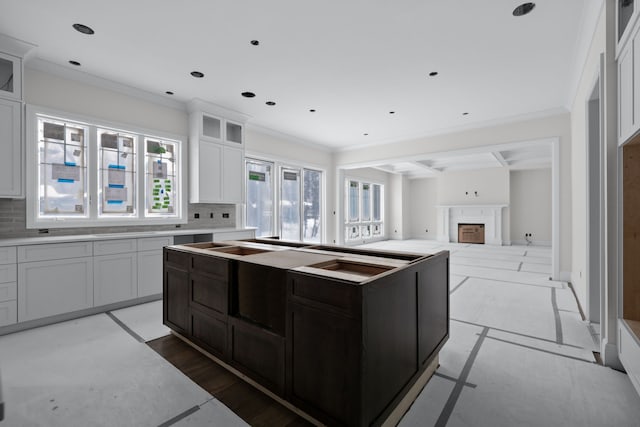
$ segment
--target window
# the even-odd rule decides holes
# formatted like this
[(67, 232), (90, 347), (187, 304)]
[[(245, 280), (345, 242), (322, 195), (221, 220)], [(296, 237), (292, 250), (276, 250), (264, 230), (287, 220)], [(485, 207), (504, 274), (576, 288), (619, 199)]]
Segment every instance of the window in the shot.
[[(256, 236), (271, 236), (276, 235), (285, 240), (300, 241), (312, 243), (318, 243), (322, 242), (323, 204), (323, 172), (315, 169), (300, 167), (281, 166), (273, 162), (246, 158), (246, 226), (256, 227)], [(277, 167), (278, 173), (272, 173)], [(278, 188), (276, 193), (273, 188)]]
[(134, 129), (124, 130), (90, 119), (81, 118), (29, 106), (27, 118), (28, 133), (27, 144), (27, 226), (31, 228), (131, 225), (156, 223), (165, 224), (186, 223), (186, 204), (181, 201), (185, 194), (180, 177), (182, 168), (180, 150), (182, 142), (173, 138), (152, 137)]
[(345, 241), (365, 240), (375, 238), (379, 238), (383, 236), (383, 186), (379, 184), (364, 182), (353, 179), (346, 179), (346, 198)]
[(273, 177), (272, 172), (274, 167), (272, 163), (258, 160), (246, 159), (246, 166), (247, 179), (246, 190), (247, 197), (246, 210), (246, 224), (247, 226), (256, 228), (256, 236), (273, 236), (274, 232), (274, 210)]

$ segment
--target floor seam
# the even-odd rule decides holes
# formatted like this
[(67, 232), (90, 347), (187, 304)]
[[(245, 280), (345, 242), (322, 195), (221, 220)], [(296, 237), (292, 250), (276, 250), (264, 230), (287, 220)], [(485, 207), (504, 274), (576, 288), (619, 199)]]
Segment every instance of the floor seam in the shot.
[(450, 296), (451, 295), (466, 282), (469, 278), (469, 276), (466, 276), (456, 287), (449, 292)]
[(192, 407), (172, 418), (159, 425), (158, 427), (168, 427), (187, 417), (201, 409), (199, 405), (196, 405)]
[(145, 343), (145, 340), (139, 335), (125, 324), (119, 319), (110, 311), (107, 311), (105, 314), (109, 317), (119, 326), (126, 332), (140, 343)]
[[(543, 349), (532, 346), (511, 341), (495, 337), (486, 336), (486, 338), (505, 343), (525, 348), (545, 353), (574, 360), (583, 362), (593, 364), (594, 362), (587, 359), (583, 359), (579, 357), (564, 354)], [(591, 351), (584, 349), (587, 351)]]
[(485, 339), (490, 328), (485, 327), (481, 333), (472, 350), (462, 370), (458, 380), (455, 384), (453, 389), (435, 424), (435, 427), (445, 427), (454, 409), (469, 375), (474, 362)]
[(556, 293), (556, 289), (552, 287), (551, 292), (551, 302), (554, 314), (555, 325), (556, 333), (556, 342), (559, 344), (563, 344), (563, 334), (560, 313), (558, 309)]

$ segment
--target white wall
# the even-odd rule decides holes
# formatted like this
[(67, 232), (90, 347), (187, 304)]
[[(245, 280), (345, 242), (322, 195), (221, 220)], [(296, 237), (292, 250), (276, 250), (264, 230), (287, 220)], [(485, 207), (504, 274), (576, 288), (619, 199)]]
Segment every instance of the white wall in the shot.
[(408, 207), (410, 215), (410, 237), (412, 238), (436, 240), (437, 236), (437, 211), (436, 206), (438, 203), (438, 182), (437, 178), (412, 179), (409, 184), (409, 205)]
[(491, 168), (475, 170), (446, 172), (438, 176), (438, 204), (443, 205), (466, 204), (509, 204), (509, 171), (505, 168)]
[(571, 201), (573, 214), (571, 223), (572, 233), (572, 244), (575, 249), (572, 254), (572, 269), (571, 280), (577, 296), (583, 308), (586, 307), (586, 282), (585, 278), (587, 261), (586, 242), (585, 234), (587, 229), (587, 218), (586, 211), (587, 207), (586, 166), (587, 135), (586, 104), (591, 94), (600, 66), (600, 53), (604, 52), (605, 46), (605, 17), (603, 13), (600, 17), (584, 67), (577, 93), (572, 105), (571, 120), (572, 144), (571, 149), (572, 159), (571, 163), (572, 179)]
[(510, 193), (511, 241), (515, 244), (526, 244), (524, 233), (531, 233), (533, 244), (551, 245), (552, 233), (552, 199), (551, 195), (552, 187), (552, 180), (551, 169), (523, 170), (514, 170), (510, 172)]
[(560, 243), (560, 270), (567, 275), (572, 269), (572, 245), (571, 234), (572, 230), (571, 181), (571, 116), (568, 112), (555, 115), (489, 126), (415, 139), (407, 141), (376, 146), (375, 149), (366, 148), (337, 152), (334, 158), (336, 167), (372, 163), (383, 159), (387, 163), (394, 160), (409, 160), (420, 154), (445, 152), (522, 141), (527, 141), (557, 137), (560, 142)]
[(183, 137), (186, 144), (188, 135), (188, 119), (186, 110), (182, 108), (173, 108), (111, 90), (69, 79), (34, 69), (25, 68), (25, 103), (47, 107), (67, 112), (99, 118), (103, 120), (133, 125), (139, 128), (161, 131), (174, 134)]

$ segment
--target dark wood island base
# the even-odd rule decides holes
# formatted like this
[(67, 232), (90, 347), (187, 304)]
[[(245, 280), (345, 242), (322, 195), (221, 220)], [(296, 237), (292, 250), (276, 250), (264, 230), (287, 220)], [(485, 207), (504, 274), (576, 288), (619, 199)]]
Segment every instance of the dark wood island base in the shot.
[(432, 255), (364, 250), (334, 246), (296, 247), (255, 242), (200, 243), (167, 247), (164, 251), (164, 322), (179, 337), (223, 366), (264, 391), (315, 424), (355, 426), (396, 425), (438, 366), (438, 353), (449, 337), (449, 253), (445, 251)]

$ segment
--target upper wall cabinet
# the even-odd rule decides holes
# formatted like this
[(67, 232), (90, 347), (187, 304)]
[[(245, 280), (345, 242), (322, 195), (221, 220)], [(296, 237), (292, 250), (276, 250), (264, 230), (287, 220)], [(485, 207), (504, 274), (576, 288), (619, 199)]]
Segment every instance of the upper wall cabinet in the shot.
[(244, 165), (244, 123), (248, 117), (239, 113), (226, 110), (217, 106), (197, 99), (189, 102), (190, 123), (189, 160), (190, 186), (189, 197), (191, 203), (241, 203), (243, 199), (242, 172)]
[(0, 97), (17, 100), (22, 100), (22, 62), (21, 58), (8, 54), (0, 52)]
[(23, 96), (23, 57), (34, 46), (16, 39), (0, 34), (0, 144), (3, 148), (3, 154), (0, 158), (0, 198), (24, 198), (24, 156), (22, 140), (23, 106), (22, 100)]
[(629, 29), (625, 32), (625, 43), (622, 45), (617, 58), (618, 76), (618, 140), (620, 145), (628, 140), (640, 130), (640, 23), (636, 21), (634, 27)]

